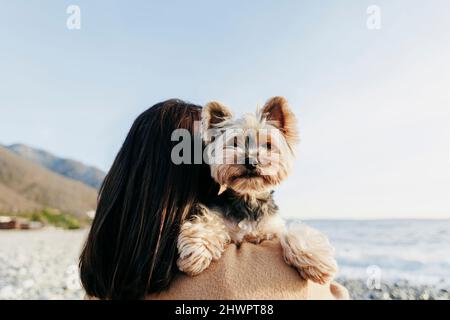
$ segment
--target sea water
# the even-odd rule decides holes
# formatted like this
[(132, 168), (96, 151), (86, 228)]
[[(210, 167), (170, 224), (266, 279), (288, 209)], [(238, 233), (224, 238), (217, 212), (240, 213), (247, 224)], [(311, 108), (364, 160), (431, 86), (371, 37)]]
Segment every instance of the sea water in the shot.
[(391, 281), (406, 280), (413, 284), (426, 284), (446, 287), (450, 287), (450, 220), (308, 220), (303, 222), (322, 231), (329, 237), (330, 241), (335, 248), (339, 267), (338, 277), (352, 279), (356, 278), (367, 279), (376, 269), (382, 280)]

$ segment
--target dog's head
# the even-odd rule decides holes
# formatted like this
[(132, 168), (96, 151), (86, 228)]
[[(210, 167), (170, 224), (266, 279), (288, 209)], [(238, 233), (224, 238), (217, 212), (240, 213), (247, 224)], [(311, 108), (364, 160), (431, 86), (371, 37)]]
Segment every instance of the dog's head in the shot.
[(204, 108), (202, 116), (202, 136), (206, 146), (207, 160), (211, 168), (212, 177), (222, 186), (226, 186), (241, 194), (254, 194), (269, 190), (287, 177), (291, 169), (294, 156), (294, 146), (298, 139), (296, 118), (289, 108), (287, 101), (282, 97), (274, 97), (267, 102), (262, 109), (258, 110), (255, 114), (246, 114), (236, 120), (229, 109), (218, 102), (211, 102)]

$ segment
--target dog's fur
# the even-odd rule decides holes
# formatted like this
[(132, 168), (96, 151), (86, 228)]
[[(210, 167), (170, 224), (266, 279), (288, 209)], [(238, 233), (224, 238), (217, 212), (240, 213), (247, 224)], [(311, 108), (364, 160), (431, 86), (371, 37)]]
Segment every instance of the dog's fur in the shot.
[(182, 225), (177, 244), (179, 255), (177, 263), (180, 270), (190, 275), (199, 274), (210, 265), (211, 261), (219, 259), (227, 243), (231, 242), (239, 244), (243, 241), (258, 243), (265, 239), (279, 238), (283, 249), (285, 261), (296, 268), (302, 277), (320, 283), (330, 281), (336, 272), (337, 266), (333, 256), (334, 251), (326, 237), (319, 232), (302, 224), (288, 230), (278, 214), (278, 208), (274, 202), (272, 189), (289, 175), (294, 158), (294, 147), (298, 140), (297, 125), (294, 114), (290, 110), (286, 100), (281, 97), (274, 97), (268, 101), (262, 109), (253, 114), (247, 114), (236, 120), (228, 108), (217, 102), (211, 102), (204, 109), (202, 116), (202, 137), (205, 143), (212, 176), (225, 191), (207, 203), (196, 206), (191, 218)]

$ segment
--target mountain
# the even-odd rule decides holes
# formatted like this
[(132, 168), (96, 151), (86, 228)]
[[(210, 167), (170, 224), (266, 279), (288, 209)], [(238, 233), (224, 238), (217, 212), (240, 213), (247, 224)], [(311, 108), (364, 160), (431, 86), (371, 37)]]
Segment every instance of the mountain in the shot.
[(42, 166), (50, 170), (68, 178), (80, 181), (98, 190), (105, 176), (104, 172), (94, 167), (85, 165), (78, 161), (60, 158), (46, 151), (34, 148), (21, 144), (14, 144), (6, 147), (7, 149), (24, 158)]
[(5, 212), (31, 212), (43, 208), (43, 206), (31, 200), (27, 199), (15, 191), (0, 183), (0, 213)]
[(43, 167), (12, 152), (5, 148), (0, 146), (0, 212), (24, 212), (48, 207), (49, 208), (59, 209), (60, 211), (79, 215), (91, 210), (94, 210), (96, 206), (97, 190), (78, 181), (64, 177)]

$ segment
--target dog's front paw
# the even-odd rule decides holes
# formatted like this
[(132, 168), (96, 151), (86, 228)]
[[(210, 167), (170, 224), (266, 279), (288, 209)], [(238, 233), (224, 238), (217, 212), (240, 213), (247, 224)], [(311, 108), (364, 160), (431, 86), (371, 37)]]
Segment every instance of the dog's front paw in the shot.
[(297, 224), (290, 228), (281, 238), (281, 243), (283, 248), (285, 261), (296, 268), (300, 274), (305, 279), (309, 279), (318, 283), (323, 284), (333, 279), (337, 271), (337, 263), (334, 257), (334, 249), (330, 244), (326, 236), (319, 231), (303, 224)]
[(209, 266), (212, 261), (220, 258), (226, 244), (230, 241), (230, 237), (226, 231), (222, 221), (218, 216), (208, 213), (206, 207), (202, 206), (198, 206), (198, 210), (203, 210), (203, 214), (196, 216), (190, 221), (186, 221), (181, 227), (180, 233), (178, 238), (177, 245), (179, 256), (177, 260), (177, 265), (180, 270), (192, 276), (199, 274)]
[(202, 239), (199, 238), (195, 239), (189, 239), (189, 243), (186, 243), (179, 245), (180, 249), (180, 254), (177, 260), (177, 266), (181, 271), (186, 273), (191, 276), (194, 276), (199, 274), (207, 268), (210, 264), (213, 258), (213, 256), (204, 244)]

